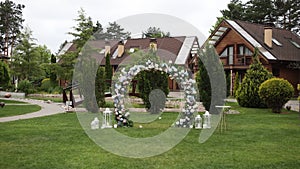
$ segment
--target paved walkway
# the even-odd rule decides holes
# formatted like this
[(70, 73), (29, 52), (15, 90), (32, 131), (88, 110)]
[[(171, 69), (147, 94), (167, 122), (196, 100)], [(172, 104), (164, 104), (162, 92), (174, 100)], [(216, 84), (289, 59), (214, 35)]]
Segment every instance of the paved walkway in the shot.
[[(19, 120), (24, 119), (28, 119), (38, 117), (47, 116), (56, 114), (63, 113), (65, 112), (62, 106), (64, 104), (60, 103), (48, 103), (44, 101), (39, 100), (25, 99), (20, 99), (10, 98), (6, 100), (14, 100), (19, 101), (26, 102), (30, 104), (33, 104), (41, 106), (41, 110), (36, 112), (20, 115), (5, 117), (0, 118), (0, 122), (6, 122)], [(4, 100), (6, 98), (0, 98)], [(10, 105), (12, 104), (8, 104), (6, 105)], [(20, 104), (19, 104), (17, 105), (22, 105)]]

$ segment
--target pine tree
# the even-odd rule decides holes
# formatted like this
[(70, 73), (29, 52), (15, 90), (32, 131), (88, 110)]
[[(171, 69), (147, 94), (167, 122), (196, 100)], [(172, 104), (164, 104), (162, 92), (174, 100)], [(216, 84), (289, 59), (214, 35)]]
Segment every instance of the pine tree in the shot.
[(253, 58), (253, 63), (252, 63), (247, 71), (237, 92), (237, 100), (240, 106), (245, 107), (255, 107), (257, 108), (262, 107), (266, 107), (266, 106), (260, 98), (258, 93), (260, 85), (265, 81), (271, 78), (272, 74), (265, 68), (259, 60), (258, 57), (258, 50), (256, 47)]
[(11, 67), (13, 75), (18, 77), (19, 80), (23, 80), (26, 79), (30, 81), (30, 82), (42, 80), (45, 76), (45, 71), (43, 71), (41, 63), (41, 56), (35, 43), (33, 42), (34, 40), (32, 37), (32, 31), (28, 28), (26, 28), (23, 33), (20, 34), (20, 37), (21, 41), (16, 47), (12, 56), (12, 61), (11, 63), (12, 67)]
[[(196, 74), (196, 79), (197, 85), (198, 91), (199, 89), (200, 100), (207, 111), (208, 110), (210, 109), (211, 101), (211, 88), (210, 79), (208, 75), (208, 73), (201, 59), (197, 59), (199, 60), (198, 65), (199, 70), (198, 71)], [(204, 55), (203, 55), (199, 57), (204, 57)]]
[(113, 73), (112, 66), (110, 62), (110, 53), (107, 53), (106, 58), (105, 56), (106, 61), (105, 66), (105, 80), (108, 81), (109, 81), (109, 85), (106, 86), (109, 87), (110, 87), (110, 84), (112, 79)]
[(50, 78), (50, 81), (53, 86), (56, 86), (57, 84), (57, 76), (55, 71), (56, 70), (52, 69), (53, 68), (55, 67), (53, 66), (52, 65), (55, 65), (56, 61), (56, 58), (52, 53), (51, 58), (51, 63), (52, 68), (51, 67), (50, 70), (50, 76), (49, 74)]
[(145, 35), (145, 37), (150, 38), (155, 38), (168, 37), (170, 36), (170, 32), (165, 32), (160, 29), (161, 28), (155, 27), (149, 27), (144, 33), (143, 31), (143, 35)]
[(98, 106), (101, 107), (103, 107), (105, 104), (105, 85), (106, 87), (105, 82), (105, 69), (103, 67), (99, 67), (97, 71), (95, 82), (95, 94)]
[(106, 36), (107, 39), (126, 39), (130, 37), (130, 33), (128, 32), (124, 32), (124, 28), (123, 28), (115, 22), (111, 22), (113, 23), (109, 23), (109, 27), (107, 27)]
[[(242, 20), (243, 20), (243, 15), (245, 8), (244, 10), (244, 6), (240, 0), (231, 0), (229, 4), (228, 3), (227, 8), (229, 9), (221, 10), (221, 12), (224, 18), (230, 19), (233, 20), (237, 19)], [(221, 18), (220, 16), (218, 19)]]
[(234, 97), (237, 97), (237, 91), (238, 89), (240, 84), (239, 80), (239, 76), (238, 72), (236, 72), (235, 77), (234, 85), (233, 89), (233, 93)]
[[(22, 11), (25, 7), (24, 5), (20, 4), (16, 4), (12, 1), (8, 0), (3, 1), (5, 2), (0, 2), (0, 49), (0, 53), (3, 53), (5, 57), (6, 56), (10, 56), (14, 47), (15, 47), (16, 43), (18, 39), (18, 34), (20, 34), (23, 27), (22, 24), (25, 21), (22, 17)], [(8, 50), (10, 49), (11, 51)]]
[(6, 89), (9, 85), (10, 79), (10, 72), (8, 66), (5, 62), (1, 61), (0, 62), (0, 86), (2, 89)]
[(93, 23), (91, 17), (86, 16), (86, 15), (85, 11), (81, 8), (78, 12), (78, 18), (74, 20), (77, 22), (77, 26), (74, 26), (73, 28), (75, 32), (69, 32), (68, 34), (72, 35), (75, 39), (73, 40), (76, 45), (76, 47), (78, 51), (79, 52), (84, 45), (89, 39), (93, 37), (93, 34), (95, 30), (95, 28), (93, 25)]

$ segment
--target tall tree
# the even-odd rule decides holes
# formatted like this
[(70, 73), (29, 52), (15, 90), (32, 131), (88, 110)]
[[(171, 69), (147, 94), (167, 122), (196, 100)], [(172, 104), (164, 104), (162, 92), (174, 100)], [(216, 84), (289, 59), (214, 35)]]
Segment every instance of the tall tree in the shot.
[(99, 66), (97, 70), (97, 72), (95, 80), (95, 94), (97, 103), (99, 107), (104, 107), (105, 105), (105, 90), (106, 86), (105, 81), (105, 69), (103, 67)]
[(266, 107), (266, 106), (260, 98), (258, 93), (260, 85), (265, 81), (271, 78), (272, 74), (265, 68), (259, 60), (258, 57), (258, 50), (256, 47), (253, 57), (253, 62), (250, 66), (245, 75), (240, 86), (239, 87), (237, 91), (237, 100), (240, 106), (245, 107), (255, 107), (257, 108), (262, 107)]
[(2, 61), (0, 61), (0, 86), (2, 89), (6, 89), (9, 85), (10, 79), (10, 73), (8, 65), (6, 63)]
[[(211, 88), (210, 79), (207, 71), (201, 59), (198, 59), (198, 67), (199, 69), (197, 73), (196, 72), (196, 77), (197, 87), (199, 91), (200, 99), (200, 100), (203, 104), (203, 105), (207, 111), (208, 110), (210, 109), (211, 101)], [(205, 56), (206, 58), (205, 53), (201, 53), (200, 57), (204, 58)]]
[(256, 23), (263, 24), (268, 23), (272, 23), (276, 21), (275, 10), (274, 12), (273, 4), (272, 0), (250, 0), (244, 5), (246, 6), (245, 13), (245, 20)]
[[(221, 12), (224, 18), (230, 19), (232, 20), (236, 19), (243, 20), (243, 14), (245, 9), (243, 4), (242, 4), (241, 0), (231, 0), (229, 4), (227, 6), (228, 9), (221, 10)], [(219, 21), (219, 18), (218, 19)]]
[(41, 53), (39, 53), (32, 37), (32, 32), (29, 28), (25, 28), (24, 32), (20, 34), (20, 37), (21, 41), (16, 47), (12, 56), (12, 67), (13, 75), (17, 76), (19, 80), (23, 80), (26, 79), (30, 81), (36, 81), (40, 80), (44, 78), (45, 74), (41, 66)]
[(56, 63), (56, 58), (52, 53), (51, 58), (50, 72), (49, 76), (51, 84), (55, 86), (57, 85), (57, 75), (54, 67), (53, 67)]
[(168, 37), (170, 36), (170, 32), (165, 32), (160, 29), (161, 28), (155, 27), (149, 27), (144, 33), (143, 31), (143, 35), (148, 38), (155, 38)]
[[(300, 35), (300, 0), (250, 0), (243, 4), (240, 0), (231, 0), (227, 7), (229, 9), (220, 10), (224, 18), (233, 20), (235, 19), (247, 21), (255, 23), (264, 24), (272, 24), (277, 27), (287, 29), (293, 31), (299, 35)], [(219, 21), (221, 17), (217, 17), (218, 21)]]
[(25, 6), (21, 4), (16, 4), (13, 2), (9, 0), (5, 0), (4, 2), (0, 2), (0, 54), (2, 54), (7, 57), (11, 55), (12, 51), (12, 50), (16, 44), (17, 38), (17, 36), (20, 32), (22, 28), (22, 24), (24, 20), (22, 17), (22, 11)]
[[(105, 66), (105, 79), (110, 81), (111, 82), (113, 74), (113, 71), (112, 66), (110, 62), (110, 57), (111, 59), (110, 55), (111, 57), (110, 53), (107, 53), (106, 57), (104, 58), (106, 59)], [(111, 85), (107, 86), (110, 87), (110, 86)]]
[(125, 33), (124, 28), (123, 28), (118, 24), (115, 22), (111, 22), (113, 23), (109, 23), (109, 25), (106, 30), (106, 38), (109, 39), (126, 39), (130, 37), (130, 32), (126, 32)]
[(298, 0), (275, 0), (274, 3), (274, 8), (276, 13), (277, 19), (277, 21), (276, 22), (278, 27), (290, 30), (294, 30), (296, 33), (300, 33), (300, 26), (299, 28), (300, 22), (300, 1)]
[(75, 32), (69, 32), (69, 34), (74, 36), (74, 40), (73, 40), (79, 52), (81, 49), (88, 40), (92, 37), (95, 30), (91, 17), (86, 16), (85, 10), (81, 8), (78, 12), (78, 18), (75, 19), (76, 23), (77, 21), (77, 26), (74, 26), (73, 28)]

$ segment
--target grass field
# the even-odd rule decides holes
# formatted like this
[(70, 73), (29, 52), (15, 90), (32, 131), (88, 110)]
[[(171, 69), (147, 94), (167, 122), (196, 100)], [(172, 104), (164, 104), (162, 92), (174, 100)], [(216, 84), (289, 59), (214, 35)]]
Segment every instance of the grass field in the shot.
[(49, 100), (53, 102), (59, 102), (59, 103), (63, 102), (63, 99), (59, 97), (42, 97), (34, 96), (30, 96), (26, 98), (38, 100), (48, 101)]
[(37, 105), (31, 105), (25, 102), (12, 100), (0, 99), (0, 102), (4, 102), (6, 105), (2, 108), (0, 108), (0, 117), (3, 117), (12, 116), (24, 114), (38, 111), (42, 108), (41, 107)]
[(7, 104), (28, 104), (25, 102), (12, 100), (0, 99), (0, 102), (3, 102)]
[[(182, 168), (191, 169), (210, 169), (214, 168), (218, 169), (229, 168), (252, 169), (271, 168), (286, 169), (299, 168), (300, 164), (300, 126), (299, 113), (290, 111), (286, 114), (274, 114), (268, 109), (256, 109), (242, 108), (233, 103), (229, 103), (234, 109), (240, 111), (240, 114), (231, 115), (227, 115), (228, 130), (222, 134), (217, 131), (203, 144), (198, 143), (199, 130), (192, 129), (188, 135), (179, 144), (169, 151), (158, 156), (140, 159), (127, 158), (118, 156), (105, 151), (90, 140), (78, 122), (76, 114), (70, 113), (39, 118), (5, 123), (0, 123), (0, 166), (5, 169), (14, 168), (35, 168), (39, 169), (48, 168), (62, 169), (69, 168), (73, 169), (78, 168), (86, 168), (121, 169), (125, 168), (136, 169), (151, 169), (156, 168), (167, 169)], [(150, 124), (144, 124), (142, 129), (138, 128), (139, 124), (135, 124), (135, 128), (122, 128), (116, 130), (132, 137), (146, 137), (155, 135), (165, 130), (174, 120), (178, 114), (176, 113), (163, 113), (162, 120), (157, 120)]]

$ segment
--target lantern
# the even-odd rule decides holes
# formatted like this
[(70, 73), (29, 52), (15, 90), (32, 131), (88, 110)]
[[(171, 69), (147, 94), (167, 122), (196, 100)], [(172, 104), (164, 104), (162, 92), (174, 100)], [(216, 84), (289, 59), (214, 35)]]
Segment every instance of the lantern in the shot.
[(203, 127), (204, 129), (211, 128), (211, 123), (210, 119), (211, 121), (211, 116), (207, 110), (203, 116), (204, 118)]
[(102, 128), (112, 128), (112, 118), (111, 120), (112, 111), (108, 108), (106, 108), (104, 112), (103, 110), (103, 121), (101, 129)]
[(91, 123), (91, 128), (92, 130), (99, 129), (99, 120), (96, 116), (93, 121)]
[(202, 127), (202, 119), (200, 115), (197, 115), (195, 118), (195, 128), (197, 129), (201, 129)]

